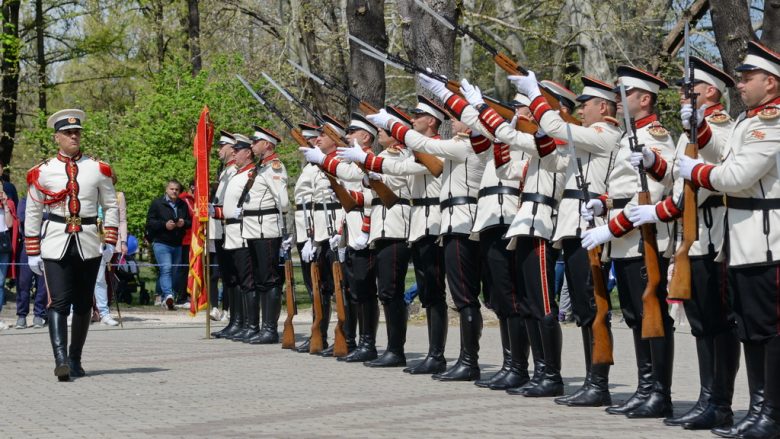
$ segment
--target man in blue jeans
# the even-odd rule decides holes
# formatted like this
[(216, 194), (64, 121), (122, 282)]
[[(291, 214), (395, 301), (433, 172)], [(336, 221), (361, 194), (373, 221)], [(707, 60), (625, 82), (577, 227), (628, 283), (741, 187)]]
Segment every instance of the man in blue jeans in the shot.
[(185, 232), (191, 227), (191, 218), (186, 204), (178, 197), (181, 190), (181, 185), (176, 179), (172, 179), (167, 182), (165, 192), (163, 196), (152, 201), (147, 214), (147, 233), (152, 244), (152, 248), (159, 268), (159, 283), (162, 298), (161, 305), (169, 310), (174, 310), (173, 267), (181, 262), (181, 247)]
[[(34, 311), (33, 327), (38, 329), (46, 325), (47, 313), (46, 309), (48, 298), (44, 278), (32, 272), (27, 263), (28, 259), (25, 247), (20, 245), (20, 253), (17, 280), (17, 318), (16, 329), (24, 329), (28, 327), (27, 323), (27, 319), (33, 286), (35, 284)], [(25, 210), (27, 200), (25, 196), (20, 202), (17, 212), (21, 228), (20, 234), (24, 235), (23, 226), (25, 219)], [(49, 216), (44, 212), (44, 220)]]

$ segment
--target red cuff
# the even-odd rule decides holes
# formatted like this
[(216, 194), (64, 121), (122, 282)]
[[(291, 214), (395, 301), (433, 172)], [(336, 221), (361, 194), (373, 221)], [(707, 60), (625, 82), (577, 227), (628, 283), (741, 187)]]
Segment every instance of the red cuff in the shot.
[(496, 169), (502, 166), (507, 163), (511, 160), (510, 156), (509, 145), (502, 143), (495, 143), (493, 151), (494, 153), (494, 160)]
[(363, 219), (361, 227), (361, 231), (366, 233), (370, 233), (371, 220), (371, 216), (364, 216)]
[(680, 217), (683, 212), (676, 206), (672, 197), (668, 196), (663, 200), (655, 205), (655, 210), (658, 217), (660, 221), (665, 222), (670, 222)]
[(477, 155), (487, 150), (491, 145), (491, 141), (482, 135), (478, 135), (478, 136), (470, 138), (472, 148)]
[(41, 250), (40, 245), (40, 237), (25, 237), (25, 249), (28, 256), (35, 256), (39, 255)]
[(653, 151), (655, 158), (653, 166), (649, 169), (647, 171), (650, 176), (657, 181), (661, 181), (665, 175), (667, 170), (667, 163), (658, 152)]
[(697, 140), (698, 148), (702, 149), (709, 143), (712, 137), (712, 132), (710, 127), (708, 123), (704, 119), (699, 127), (697, 134)]
[(104, 227), (104, 239), (105, 243), (112, 245), (116, 245), (118, 238), (118, 227)]
[(214, 218), (217, 219), (224, 219), (224, 214), (223, 207), (221, 206), (215, 206), (214, 209)]
[(495, 110), (490, 107), (485, 105), (485, 108), (480, 112), (479, 119), (488, 130), (489, 130), (491, 134), (494, 134), (497, 129), (501, 124), (506, 122), (504, 118), (499, 115)]
[(608, 195), (606, 194), (602, 194), (604, 195), (600, 195), (597, 199), (602, 203), (602, 215), (599, 216), (601, 216), (605, 215), (608, 210), (607, 199), (608, 201)]
[(384, 158), (375, 155), (371, 153), (368, 153), (364, 164), (367, 170), (378, 173), (382, 173), (382, 165)]
[(410, 129), (402, 123), (396, 121), (391, 127), (390, 133), (393, 138), (398, 141), (405, 144), (405, 135)]
[(691, 180), (693, 184), (697, 187), (703, 187), (707, 189), (712, 191), (716, 191), (712, 185), (710, 180), (711, 172), (715, 169), (714, 165), (701, 163), (694, 166), (692, 171)]
[(616, 217), (609, 221), (608, 227), (613, 236), (620, 238), (634, 229), (633, 224), (629, 221), (624, 212), (620, 212)]
[(467, 101), (459, 96), (454, 94), (449, 98), (448, 98), (445, 104), (449, 111), (455, 115), (459, 120), (465, 107), (469, 105)]
[(548, 111), (552, 110), (552, 108), (544, 97), (540, 95), (532, 101), (529, 107), (536, 121), (540, 121), (543, 115)]
[(540, 157), (545, 157), (551, 153), (555, 152), (557, 146), (555, 140), (546, 135), (541, 137), (535, 137), (535, 141), (537, 149), (539, 153)]
[(350, 190), (348, 191), (352, 197), (357, 203), (357, 205), (362, 206), (360, 207), (364, 206), (364, 196), (363, 192)]
[(334, 155), (330, 157), (326, 157), (322, 165), (326, 172), (334, 176), (336, 175), (337, 169), (340, 162)]

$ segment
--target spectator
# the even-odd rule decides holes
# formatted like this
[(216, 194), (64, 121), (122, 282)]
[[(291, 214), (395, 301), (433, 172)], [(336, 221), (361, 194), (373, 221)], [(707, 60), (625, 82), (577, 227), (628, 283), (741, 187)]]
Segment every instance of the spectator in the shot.
[[(17, 277), (17, 318), (16, 329), (23, 329), (27, 328), (27, 318), (33, 285), (35, 286), (33, 328), (43, 328), (46, 324), (47, 314), (46, 310), (47, 302), (47, 293), (45, 279), (41, 276), (33, 273), (29, 267), (27, 261), (28, 259), (25, 246), (23, 244), (18, 252), (20, 254)], [(19, 233), (23, 237), (23, 227), (25, 216), (25, 212), (27, 199), (23, 197), (17, 210), (20, 228)], [(44, 221), (46, 218), (47, 213), (44, 213)]]
[[(178, 293), (177, 304), (181, 304), (186, 303), (189, 299), (187, 288), (187, 279), (189, 271), (189, 266), (188, 268), (191, 239), (192, 226), (186, 229), (182, 243), (181, 259), (183, 264), (175, 271), (177, 274), (175, 284), (175, 289)], [(190, 218), (194, 217), (195, 200), (193, 195), (194, 191), (194, 180), (189, 185), (189, 191), (183, 191), (178, 197), (186, 204)]]
[(172, 179), (167, 182), (164, 195), (152, 201), (147, 214), (147, 233), (152, 243), (152, 247), (160, 272), (158, 283), (161, 290), (161, 304), (170, 310), (174, 310), (173, 269), (174, 265), (181, 263), (181, 247), (185, 231), (190, 228), (192, 223), (186, 204), (178, 198), (182, 186), (176, 179)]
[[(16, 247), (15, 243), (18, 236), (18, 220), (16, 216), (15, 203), (9, 198), (7, 198), (5, 191), (0, 191), (0, 208), (3, 214), (3, 220), (0, 220), (0, 311), (2, 311), (5, 298), (5, 290), (4, 286), (6, 276), (9, 272), (9, 266), (11, 277), (13, 277), (14, 271), (13, 265), (9, 265), (14, 259), (13, 254)], [(0, 330), (5, 329), (9, 327), (0, 319)]]
[[(105, 276), (106, 264), (101, 264), (99, 269), (94, 292), (96, 304), (99, 313), (100, 323), (109, 326), (116, 326), (120, 323), (111, 316), (108, 297), (108, 288), (107, 281)], [(126, 206), (123, 192), (116, 192), (119, 211), (119, 218), (118, 241), (115, 250), (115, 254), (124, 255), (127, 250), (127, 227)], [(98, 215), (101, 219), (103, 215), (102, 210), (99, 205)], [(117, 258), (115, 255), (108, 263), (114, 263)], [(116, 184), (117, 179), (115, 174), (113, 174), (113, 182)], [(113, 300), (118, 300), (116, 296)]]

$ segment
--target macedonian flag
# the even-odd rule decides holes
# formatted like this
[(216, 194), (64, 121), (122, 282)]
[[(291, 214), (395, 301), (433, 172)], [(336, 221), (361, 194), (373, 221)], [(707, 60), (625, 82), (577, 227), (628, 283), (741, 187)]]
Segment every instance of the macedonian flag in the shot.
[(190, 315), (194, 316), (199, 310), (208, 310), (208, 287), (205, 276), (204, 263), (207, 259), (206, 234), (208, 226), (209, 180), (209, 158), (210, 150), (213, 139), (213, 125), (210, 120), (208, 107), (206, 105), (201, 112), (194, 140), (193, 153), (196, 160), (194, 197), (195, 201), (193, 224), (191, 229), (192, 237), (189, 256), (189, 272), (187, 284), (187, 289), (190, 296)]

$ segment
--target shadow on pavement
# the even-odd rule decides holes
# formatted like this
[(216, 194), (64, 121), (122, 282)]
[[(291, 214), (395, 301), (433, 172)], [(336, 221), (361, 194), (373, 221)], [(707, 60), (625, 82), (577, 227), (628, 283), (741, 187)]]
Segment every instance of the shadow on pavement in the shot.
[(127, 374), (148, 373), (163, 372), (171, 370), (165, 368), (147, 367), (142, 367), (140, 368), (112, 369), (104, 370), (100, 370), (88, 371), (88, 376), (110, 375), (119, 374)]

